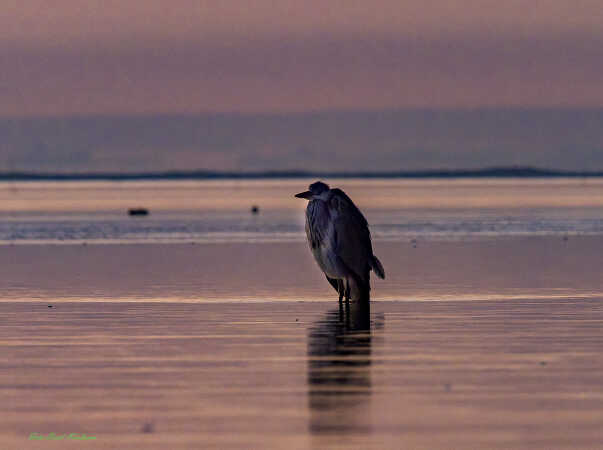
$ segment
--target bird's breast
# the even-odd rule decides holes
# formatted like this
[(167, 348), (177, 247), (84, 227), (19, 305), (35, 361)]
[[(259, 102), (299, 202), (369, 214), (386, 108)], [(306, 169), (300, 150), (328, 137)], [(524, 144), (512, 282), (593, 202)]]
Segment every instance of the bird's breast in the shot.
[(335, 228), (334, 215), (330, 210), (326, 202), (319, 200), (314, 200), (309, 203), (306, 213), (306, 231), (309, 243), (314, 257), (322, 271), (331, 278), (343, 278), (345, 275), (343, 269), (338, 262), (338, 258), (336, 252), (337, 245)]
[(321, 243), (321, 244), (316, 250), (315, 255), (323, 272), (332, 278), (344, 278), (346, 274), (344, 269), (341, 264), (337, 254), (335, 235), (335, 229), (333, 223), (330, 223), (327, 228), (325, 234), (325, 238)]

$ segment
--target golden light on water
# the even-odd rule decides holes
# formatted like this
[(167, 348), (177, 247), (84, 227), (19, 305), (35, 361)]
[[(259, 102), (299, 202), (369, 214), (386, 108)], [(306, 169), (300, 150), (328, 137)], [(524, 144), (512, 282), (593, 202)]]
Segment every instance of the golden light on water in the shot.
[[(130, 182), (54, 182), (0, 183), (0, 212), (61, 212), (70, 213), (100, 211), (122, 212), (132, 207), (143, 206), (153, 211), (195, 211), (201, 214), (205, 211), (220, 210), (246, 211), (253, 205), (259, 205), (266, 212), (274, 210), (304, 210), (305, 202), (293, 198), (293, 194), (304, 189), (315, 179), (294, 180), (192, 181)], [(334, 186), (343, 187), (362, 208), (402, 210), (410, 208), (426, 209), (451, 208), (494, 208), (571, 207), (594, 208), (603, 207), (603, 179), (535, 179), (531, 180), (520, 179), (438, 180), (358, 180), (340, 179), (326, 180)]]

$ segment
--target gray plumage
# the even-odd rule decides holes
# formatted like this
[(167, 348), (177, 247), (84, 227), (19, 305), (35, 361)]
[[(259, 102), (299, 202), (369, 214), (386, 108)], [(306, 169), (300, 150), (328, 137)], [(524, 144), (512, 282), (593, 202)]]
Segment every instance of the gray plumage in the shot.
[(359, 300), (369, 299), (370, 285), (370, 271), (372, 270), (382, 279), (385, 275), (382, 265), (373, 253), (369, 228), (366, 219), (350, 198), (340, 189), (331, 189), (325, 183), (318, 182), (311, 184), (308, 191), (296, 195), (296, 197), (310, 200), (306, 210), (306, 233), (310, 247), (315, 259), (331, 284), (338, 292), (341, 298), (345, 295), (346, 299)]

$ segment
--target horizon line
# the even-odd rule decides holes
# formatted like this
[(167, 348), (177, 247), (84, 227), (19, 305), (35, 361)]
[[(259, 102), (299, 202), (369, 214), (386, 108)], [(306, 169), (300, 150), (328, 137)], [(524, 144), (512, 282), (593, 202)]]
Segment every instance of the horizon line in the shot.
[(0, 181), (124, 181), (147, 180), (198, 180), (221, 179), (275, 179), (328, 178), (395, 179), (408, 178), (412, 179), (429, 178), (592, 178), (603, 177), (603, 171), (599, 171), (547, 169), (525, 166), (491, 167), (477, 169), (434, 169), (403, 171), (353, 171), (337, 172), (329, 171), (279, 170), (271, 170), (250, 172), (234, 171), (205, 170), (201, 169), (188, 171), (180, 170), (137, 172), (56, 172), (8, 171), (0, 172)]
[(487, 105), (465, 106), (409, 106), (373, 108), (369, 107), (320, 109), (293, 110), (275, 111), (217, 110), (182, 111), (130, 112), (93, 112), (58, 114), (20, 114), (8, 115), (0, 114), (0, 121), (7, 120), (60, 120), (83, 119), (116, 118), (124, 119), (129, 118), (158, 118), (181, 117), (219, 116), (236, 116), (240, 117), (253, 116), (275, 117), (282, 116), (296, 116), (330, 114), (347, 114), (388, 113), (415, 112), (493, 112), (506, 111), (510, 112), (523, 111), (539, 112), (552, 111), (574, 112), (581, 111), (603, 111), (603, 105), (575, 105), (571, 104), (547, 105), (525, 104), (527, 105)]

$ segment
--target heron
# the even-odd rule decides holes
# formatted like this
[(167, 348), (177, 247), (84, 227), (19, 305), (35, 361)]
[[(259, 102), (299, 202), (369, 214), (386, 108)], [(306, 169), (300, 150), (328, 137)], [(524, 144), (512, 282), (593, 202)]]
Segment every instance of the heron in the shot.
[(315, 259), (330, 284), (338, 292), (340, 304), (345, 296), (346, 303), (350, 300), (355, 301), (370, 300), (370, 270), (374, 271), (379, 278), (386, 278), (382, 264), (373, 252), (368, 222), (347, 194), (341, 189), (331, 188), (323, 182), (318, 181), (309, 185), (309, 190), (295, 195), (295, 197), (309, 200), (306, 210), (306, 221), (305, 228), (310, 248)]

